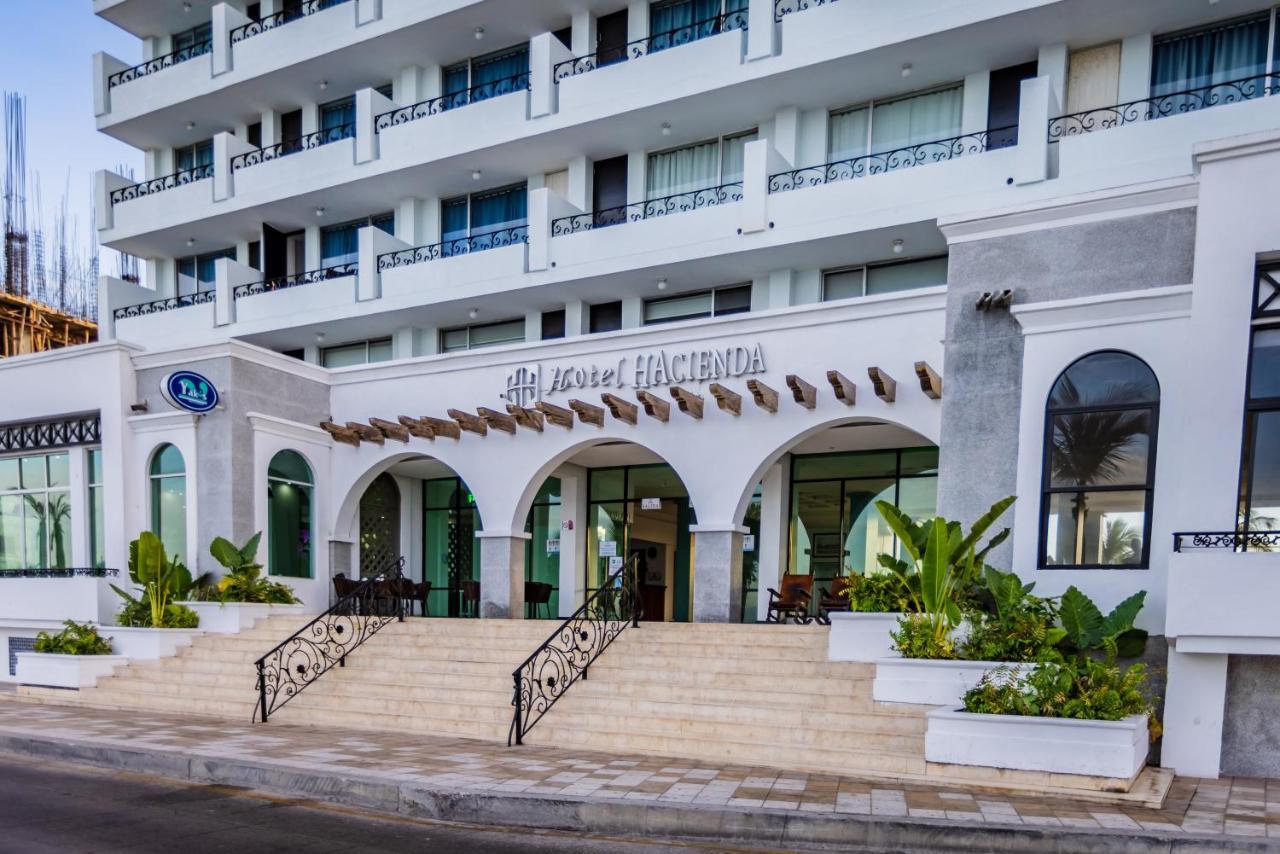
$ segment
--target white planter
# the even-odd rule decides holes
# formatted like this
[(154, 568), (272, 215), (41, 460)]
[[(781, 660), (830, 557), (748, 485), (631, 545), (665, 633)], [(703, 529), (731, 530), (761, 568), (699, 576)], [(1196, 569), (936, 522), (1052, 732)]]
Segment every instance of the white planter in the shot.
[(200, 629), (143, 628), (110, 626), (102, 626), (99, 631), (101, 635), (110, 639), (114, 651), (133, 660), (154, 660), (175, 655), (178, 649), (190, 645), (194, 638), (203, 633)]
[(128, 664), (128, 659), (122, 655), (75, 655), (31, 652), (17, 654), (16, 679), (20, 684), (38, 686), (76, 689), (93, 687), (98, 679), (110, 675), (115, 667)]
[(925, 751), (928, 762), (1102, 777), (1131, 781), (1145, 765), (1149, 746), (1147, 717), (1139, 714), (1119, 721), (1100, 721), (1009, 715), (979, 714), (940, 709), (928, 713)]
[(1020, 674), (1034, 669), (1035, 664), (1016, 664), (993, 662), (897, 658), (881, 658), (876, 661), (876, 672), (873, 684), (873, 696), (876, 701), (946, 706), (956, 708), (962, 704), (964, 694), (978, 683), (988, 673), (1002, 668), (1011, 674)]
[(831, 621), (828, 646), (828, 661), (873, 662), (886, 657), (898, 657), (899, 653), (894, 649), (890, 634), (897, 630), (901, 613), (834, 612), (829, 614)]
[(180, 602), (185, 606), (196, 612), (199, 617), (199, 629), (210, 633), (233, 634), (252, 627), (255, 622), (273, 615), (300, 614), (304, 612), (304, 605), (281, 605), (249, 603), (187, 602)]

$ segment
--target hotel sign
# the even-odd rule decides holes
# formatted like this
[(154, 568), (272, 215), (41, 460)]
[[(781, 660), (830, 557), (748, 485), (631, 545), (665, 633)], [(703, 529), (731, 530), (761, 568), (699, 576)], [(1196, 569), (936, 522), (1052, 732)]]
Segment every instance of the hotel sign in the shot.
[(518, 367), (508, 373), (504, 398), (510, 403), (527, 407), (551, 395), (582, 390), (646, 389), (685, 383), (697, 383), (760, 374), (767, 370), (761, 344), (750, 346), (735, 346), (686, 350), (655, 350), (618, 358), (615, 362), (584, 365), (570, 362), (545, 365), (538, 363)]
[(202, 375), (191, 371), (176, 371), (166, 376), (161, 382), (161, 391), (165, 399), (173, 406), (198, 414), (204, 414), (210, 412), (217, 407), (219, 400), (218, 392), (212, 382)]

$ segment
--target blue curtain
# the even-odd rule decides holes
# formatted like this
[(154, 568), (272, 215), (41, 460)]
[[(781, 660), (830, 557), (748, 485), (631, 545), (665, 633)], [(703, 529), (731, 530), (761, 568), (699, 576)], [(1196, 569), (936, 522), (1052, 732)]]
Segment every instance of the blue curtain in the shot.
[(176, 172), (182, 172), (202, 167), (204, 168), (211, 167), (213, 160), (213, 154), (212, 141), (206, 141), (177, 150)]
[(524, 225), (526, 221), (527, 190), (523, 185), (492, 193), (473, 196), (471, 202), (470, 222), (472, 234), (487, 232)]
[(442, 203), (442, 248), (441, 255), (448, 256), (466, 251), (466, 239), (468, 232), (468, 202), (466, 198), (446, 201)]
[(525, 88), (529, 66), (528, 46), (522, 46), (505, 53), (489, 57), (484, 57), (472, 61), (471, 74), (471, 101), (477, 101), (512, 92)]
[(322, 229), (321, 237), (322, 268), (357, 262), (358, 258), (358, 230), (365, 223), (357, 222)]
[[(1180, 34), (1157, 40), (1153, 46), (1152, 93), (1154, 97), (1260, 76), (1265, 70), (1269, 14), (1233, 22), (1200, 32)], [(1261, 88), (1254, 84), (1244, 93), (1246, 98), (1261, 95)]]
[(714, 19), (721, 12), (720, 0), (675, 0), (671, 2), (655, 3), (650, 8), (650, 39), (648, 51), (653, 52), (701, 39), (718, 31)]
[(321, 107), (321, 130), (323, 134), (323, 143), (332, 142), (354, 136), (355, 106), (353, 97), (342, 101), (329, 104)]

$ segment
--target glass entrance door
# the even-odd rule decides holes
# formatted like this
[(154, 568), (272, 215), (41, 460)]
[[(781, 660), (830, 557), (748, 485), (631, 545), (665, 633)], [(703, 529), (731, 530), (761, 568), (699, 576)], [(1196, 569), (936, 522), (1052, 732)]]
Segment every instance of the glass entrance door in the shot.
[(476, 617), (479, 613), (479, 550), (476, 546), (475, 534), (480, 528), (480, 518), (472, 493), (459, 477), (424, 480), (423, 543), (423, 579), (431, 585), (427, 598), (427, 616)]

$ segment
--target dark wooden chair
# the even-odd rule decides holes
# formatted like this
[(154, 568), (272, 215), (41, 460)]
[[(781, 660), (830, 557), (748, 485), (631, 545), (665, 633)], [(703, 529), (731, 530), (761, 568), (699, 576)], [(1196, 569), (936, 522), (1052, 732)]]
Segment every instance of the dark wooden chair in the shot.
[(428, 603), (432, 585), (430, 581), (414, 582), (410, 591), (410, 597), (411, 601), (416, 602), (420, 605), (421, 615), (425, 617), (429, 615)]
[(478, 615), (480, 599), (480, 582), (476, 580), (464, 580), (460, 582), (460, 587), (462, 599), (462, 611), (464, 615), (473, 617)]
[(820, 623), (830, 624), (828, 615), (833, 612), (846, 612), (851, 610), (851, 604), (845, 593), (853, 584), (850, 578), (843, 576), (839, 576), (830, 580), (829, 586), (820, 587), (819, 603), (818, 607)]
[(815, 619), (808, 614), (812, 600), (813, 576), (785, 574), (779, 583), (780, 591), (772, 588), (767, 588), (770, 598), (767, 609), (766, 622), (777, 623), (784, 623), (790, 620), (803, 624), (810, 624)]
[(527, 581), (525, 585), (525, 597), (526, 617), (538, 620), (540, 607), (544, 610), (546, 618), (550, 618), (550, 599), (554, 588), (550, 583)]

